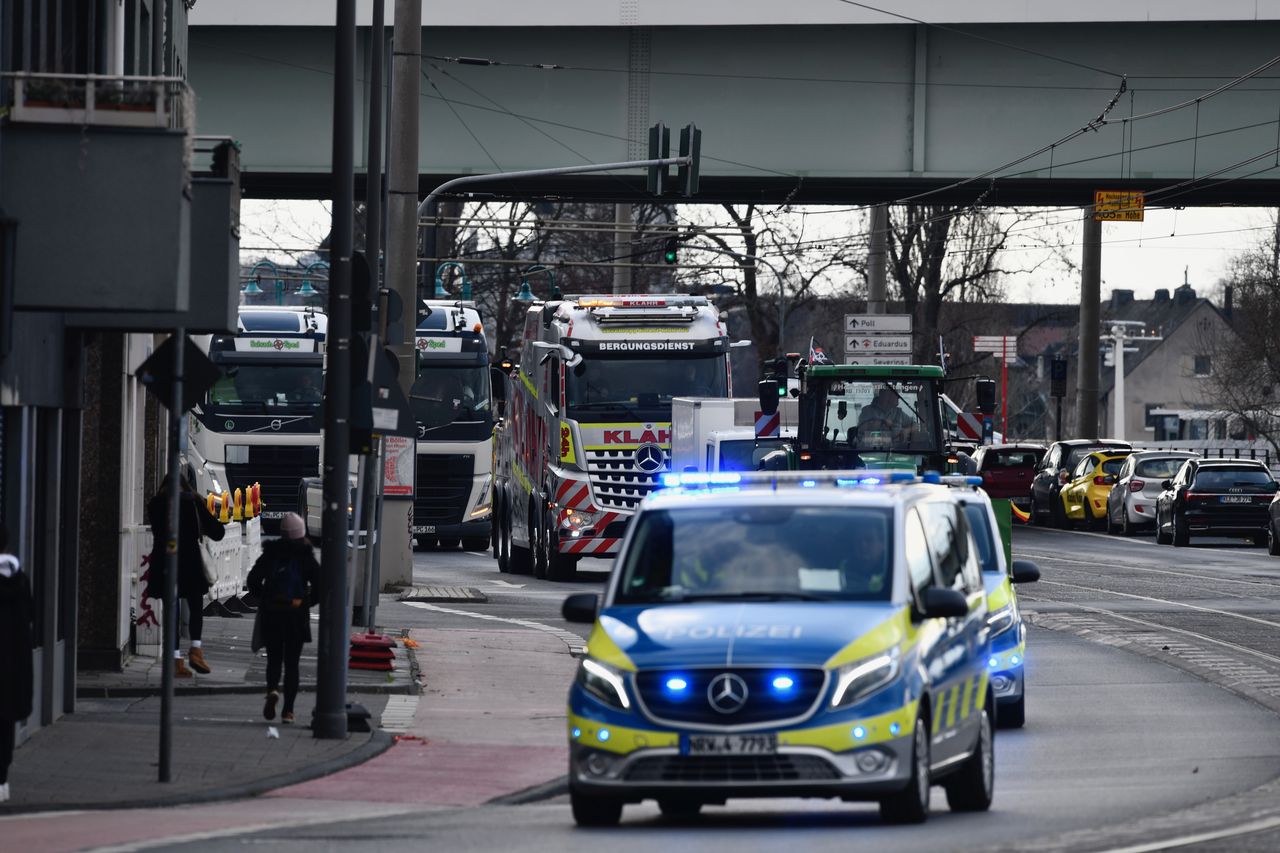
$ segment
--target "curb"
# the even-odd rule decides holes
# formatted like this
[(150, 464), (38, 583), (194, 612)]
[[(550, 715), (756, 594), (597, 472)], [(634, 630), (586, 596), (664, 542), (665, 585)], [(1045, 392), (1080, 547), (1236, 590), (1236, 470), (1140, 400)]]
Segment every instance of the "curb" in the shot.
[(482, 804), (488, 806), (519, 805), (529, 804), (550, 799), (567, 794), (569, 790), (567, 775), (517, 791), (487, 800)]
[(341, 771), (365, 762), (383, 753), (393, 745), (395, 737), (390, 733), (377, 728), (366, 742), (347, 753), (290, 771), (236, 785), (136, 799), (96, 803), (30, 804), (0, 806), (0, 816), (66, 811), (103, 811), (168, 807), (251, 798), (279, 788), (287, 787)]

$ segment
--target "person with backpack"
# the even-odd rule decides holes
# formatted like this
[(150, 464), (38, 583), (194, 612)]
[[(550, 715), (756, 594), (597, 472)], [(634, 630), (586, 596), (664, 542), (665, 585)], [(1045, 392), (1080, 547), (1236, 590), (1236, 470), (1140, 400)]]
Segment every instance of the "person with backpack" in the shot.
[(258, 600), (258, 628), (261, 644), (267, 651), (267, 694), (263, 710), (264, 719), (275, 719), (282, 668), (284, 679), (284, 701), (280, 720), (286, 724), (294, 723), (294, 705), (299, 686), (299, 664), (303, 644), (311, 641), (310, 606), (318, 601), (317, 584), (320, 570), (311, 543), (306, 537), (303, 519), (297, 513), (289, 512), (283, 515), (281, 522), (281, 538), (264, 543), (262, 554), (251, 569), (246, 581), (247, 588)]

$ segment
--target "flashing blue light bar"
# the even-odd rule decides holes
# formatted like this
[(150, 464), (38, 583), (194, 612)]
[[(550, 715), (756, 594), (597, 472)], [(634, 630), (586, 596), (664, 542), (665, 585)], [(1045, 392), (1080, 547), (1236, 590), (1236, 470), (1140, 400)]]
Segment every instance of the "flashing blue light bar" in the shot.
[(795, 685), (795, 681), (792, 677), (785, 675), (780, 675), (773, 678), (771, 684), (774, 691), (785, 692), (792, 690)]
[(817, 484), (816, 480), (809, 479), (801, 481), (800, 485), (805, 488), (814, 488)]
[(718, 485), (728, 485), (741, 483), (742, 478), (741, 474), (734, 472), (686, 472), (684, 473), (665, 473), (661, 475), (661, 485), (666, 488), (675, 488), (693, 486)]
[(688, 683), (685, 679), (678, 677), (672, 677), (667, 679), (665, 686), (668, 691), (673, 692), (680, 692), (685, 691), (688, 687)]
[(934, 471), (923, 472), (920, 478), (921, 482), (928, 484), (942, 484), (942, 477), (938, 472)]

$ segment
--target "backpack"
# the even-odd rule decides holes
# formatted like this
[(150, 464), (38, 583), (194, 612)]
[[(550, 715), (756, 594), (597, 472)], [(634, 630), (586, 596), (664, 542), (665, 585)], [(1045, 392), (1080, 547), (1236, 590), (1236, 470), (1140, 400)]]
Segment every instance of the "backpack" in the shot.
[(289, 556), (276, 562), (267, 569), (263, 584), (263, 603), (270, 607), (286, 609), (308, 605), (307, 582), (295, 556)]

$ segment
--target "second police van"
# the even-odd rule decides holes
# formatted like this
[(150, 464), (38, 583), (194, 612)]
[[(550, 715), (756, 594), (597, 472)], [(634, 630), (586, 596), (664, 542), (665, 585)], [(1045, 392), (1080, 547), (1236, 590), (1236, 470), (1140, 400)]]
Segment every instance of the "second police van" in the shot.
[(574, 818), (582, 825), (616, 824), (625, 804), (655, 798), (665, 814), (687, 814), (734, 797), (812, 796), (877, 801), (884, 820), (915, 823), (927, 817), (931, 786), (942, 785), (952, 810), (987, 810), (994, 790), (994, 692), (989, 664), (991, 627), (978, 547), (958, 490), (937, 487), (938, 475), (864, 471), (669, 474), (669, 486), (642, 501), (603, 596), (575, 595), (565, 601), (566, 619), (594, 623), (569, 699), (570, 789)]

